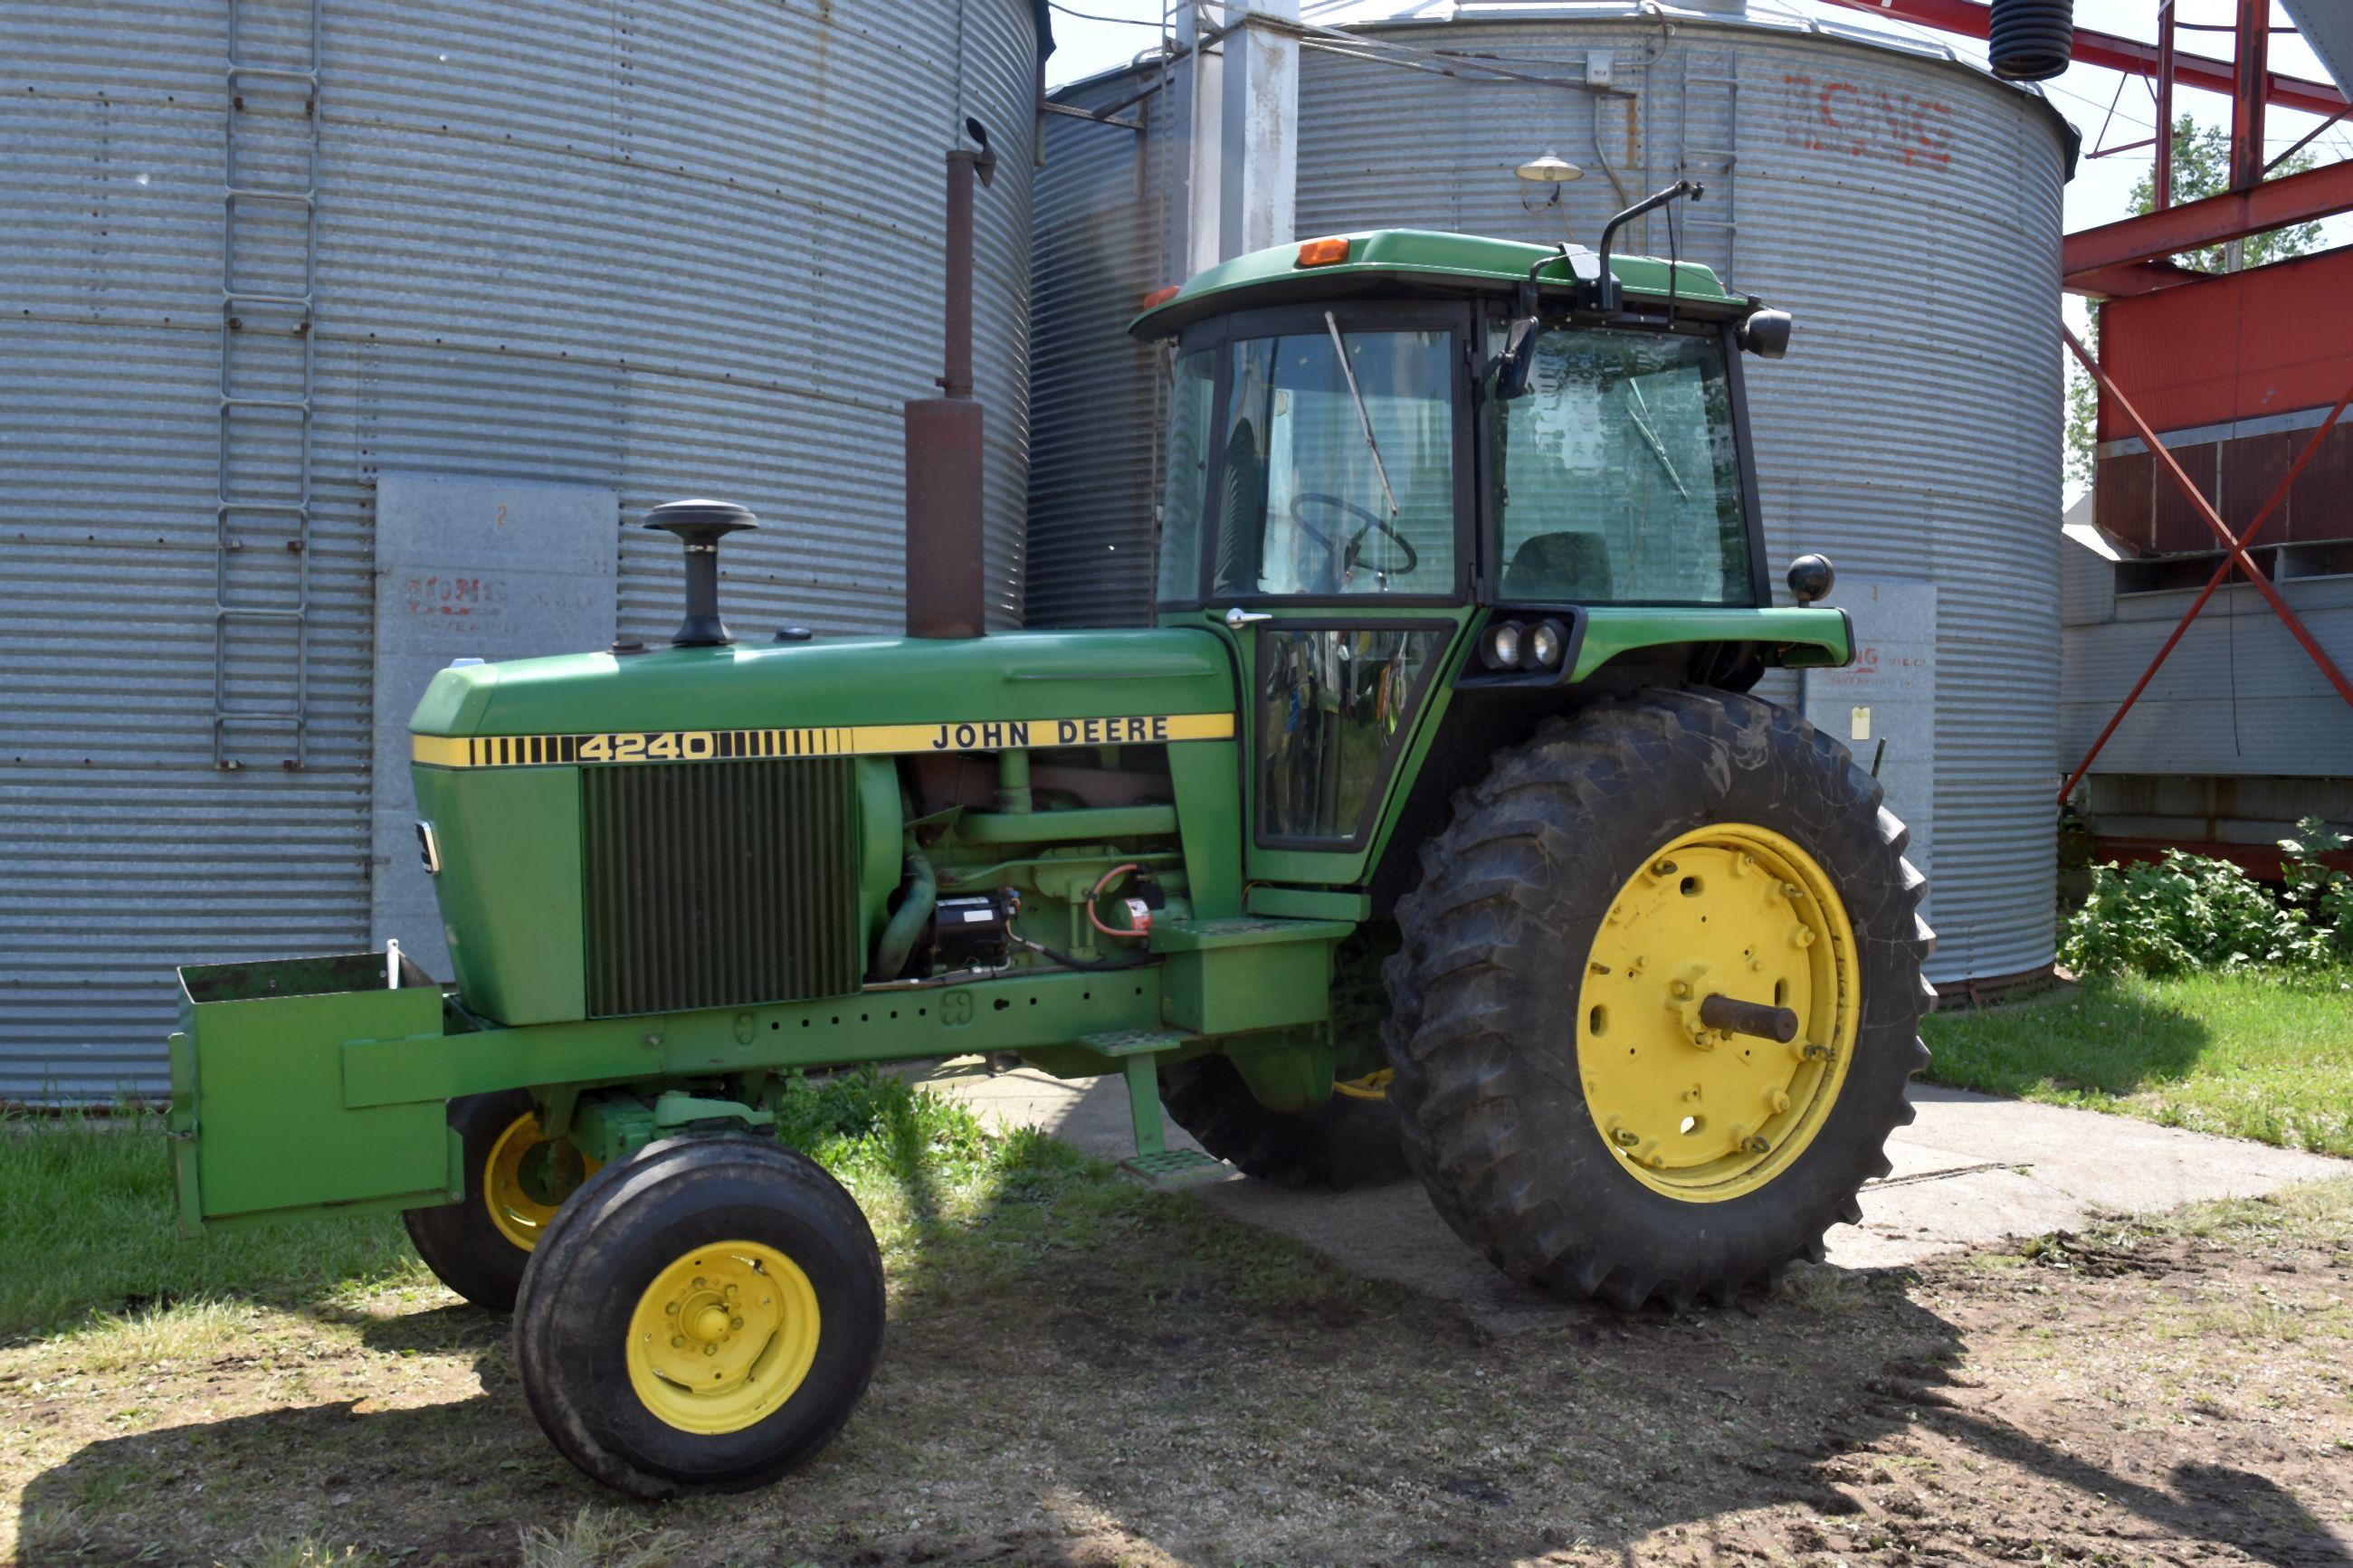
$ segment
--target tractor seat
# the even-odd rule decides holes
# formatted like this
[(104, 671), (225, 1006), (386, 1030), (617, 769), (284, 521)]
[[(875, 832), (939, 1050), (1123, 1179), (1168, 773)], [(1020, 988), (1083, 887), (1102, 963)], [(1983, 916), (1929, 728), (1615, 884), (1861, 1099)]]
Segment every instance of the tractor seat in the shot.
[(1502, 578), (1502, 596), (1508, 601), (1539, 602), (1607, 600), (1615, 596), (1608, 542), (1598, 532), (1586, 531), (1562, 531), (1534, 535), (1525, 540), (1514, 553)]

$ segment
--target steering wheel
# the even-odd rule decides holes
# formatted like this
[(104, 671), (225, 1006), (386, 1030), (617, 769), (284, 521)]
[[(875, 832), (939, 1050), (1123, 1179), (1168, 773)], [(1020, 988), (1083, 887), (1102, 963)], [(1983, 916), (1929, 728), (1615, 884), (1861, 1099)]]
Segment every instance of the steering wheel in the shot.
[(1325, 506), (1361, 521), (1364, 525), (1350, 535), (1341, 555), (1344, 572), (1354, 573), (1364, 542), (1376, 531), (1387, 537), (1403, 552), (1403, 563), (1393, 568), (1375, 568), (1381, 576), (1411, 574), (1419, 566), (1419, 555), (1412, 543), (1378, 514), (1338, 497), (1321, 492), (1300, 492), (1291, 505), (1293, 522), (1307, 536), (1328, 550), (1335, 547), (1331, 537), (1307, 521), (1303, 510), (1312, 502)]

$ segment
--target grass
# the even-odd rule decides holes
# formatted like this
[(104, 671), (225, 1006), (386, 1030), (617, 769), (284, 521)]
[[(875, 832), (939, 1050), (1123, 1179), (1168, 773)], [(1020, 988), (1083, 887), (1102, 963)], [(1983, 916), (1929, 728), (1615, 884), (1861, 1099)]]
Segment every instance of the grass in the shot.
[[(248, 1331), (256, 1312), (290, 1310), (334, 1315), (383, 1290), (438, 1293), (395, 1216), (248, 1225), (187, 1240), (177, 1235), (165, 1147), (154, 1118), (116, 1117), (14, 1118), (0, 1126), (0, 1343), (69, 1331), (106, 1365), (198, 1355)], [(871, 1069), (814, 1080), (797, 1077), (780, 1110), (779, 1137), (824, 1163), (858, 1198), (897, 1278), (907, 1289), (985, 1289), (1049, 1256), (1083, 1252), (1108, 1236), (1150, 1225), (1170, 1230), (1178, 1245), (1231, 1253), (1258, 1234), (1211, 1221), (1198, 1204), (1116, 1177), (1113, 1168), (1032, 1129), (992, 1135), (956, 1103)], [(1240, 1268), (1235, 1283), (1253, 1301), (1277, 1303), (1315, 1286), (1293, 1252), (1279, 1248)]]
[(126, 1115), (36, 1119), (15, 1114), (0, 1121), (0, 1340), (89, 1320), (95, 1313), (136, 1320), (159, 1307), (228, 1295), (280, 1305), (322, 1301), (404, 1279), (428, 1285), (397, 1218), (380, 1216), (225, 1230), (200, 1242), (185, 1242), (176, 1233), (171, 1175), (158, 1117)]
[(2353, 971), (2311, 973), (2242, 971), (2159, 979), (2097, 976), (2017, 1004), (1938, 1015), (1923, 1030), (1933, 1056), (1927, 1076), (1943, 1084), (2126, 1114), (2163, 1124), (2353, 1158)]

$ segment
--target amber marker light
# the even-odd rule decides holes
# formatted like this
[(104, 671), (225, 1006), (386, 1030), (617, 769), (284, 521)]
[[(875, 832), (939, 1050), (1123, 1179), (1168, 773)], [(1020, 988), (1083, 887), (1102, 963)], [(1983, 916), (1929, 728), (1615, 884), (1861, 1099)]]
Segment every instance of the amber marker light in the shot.
[(1349, 258), (1349, 240), (1337, 237), (1314, 239), (1302, 243), (1297, 249), (1296, 266), (1303, 268), (1319, 267), (1345, 263)]
[(1145, 296), (1142, 302), (1142, 309), (1147, 310), (1155, 309), (1175, 298), (1181, 291), (1181, 285), (1171, 284), (1153, 290)]

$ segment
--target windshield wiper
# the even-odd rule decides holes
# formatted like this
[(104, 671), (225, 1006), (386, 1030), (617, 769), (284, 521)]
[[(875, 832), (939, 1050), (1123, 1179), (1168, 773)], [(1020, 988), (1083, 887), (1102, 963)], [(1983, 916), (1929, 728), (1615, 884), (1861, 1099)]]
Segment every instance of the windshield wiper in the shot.
[(1360, 420), (1363, 434), (1387, 500), (1391, 520), (1398, 518), (1399, 508), (1378, 448), (1368, 410), (1361, 394), (1349, 360), (1345, 342), (1337, 323), (1335, 312), (1327, 310), (1324, 314), (1338, 360)]
[(1630, 401), (1628, 416), (1682, 498), (1686, 500), (1691, 500), (1691, 492), (1678, 474), (1662, 441), (1646, 420), (1647, 404), (1641, 392), (1639, 384), (1630, 381), (1626, 384)]

